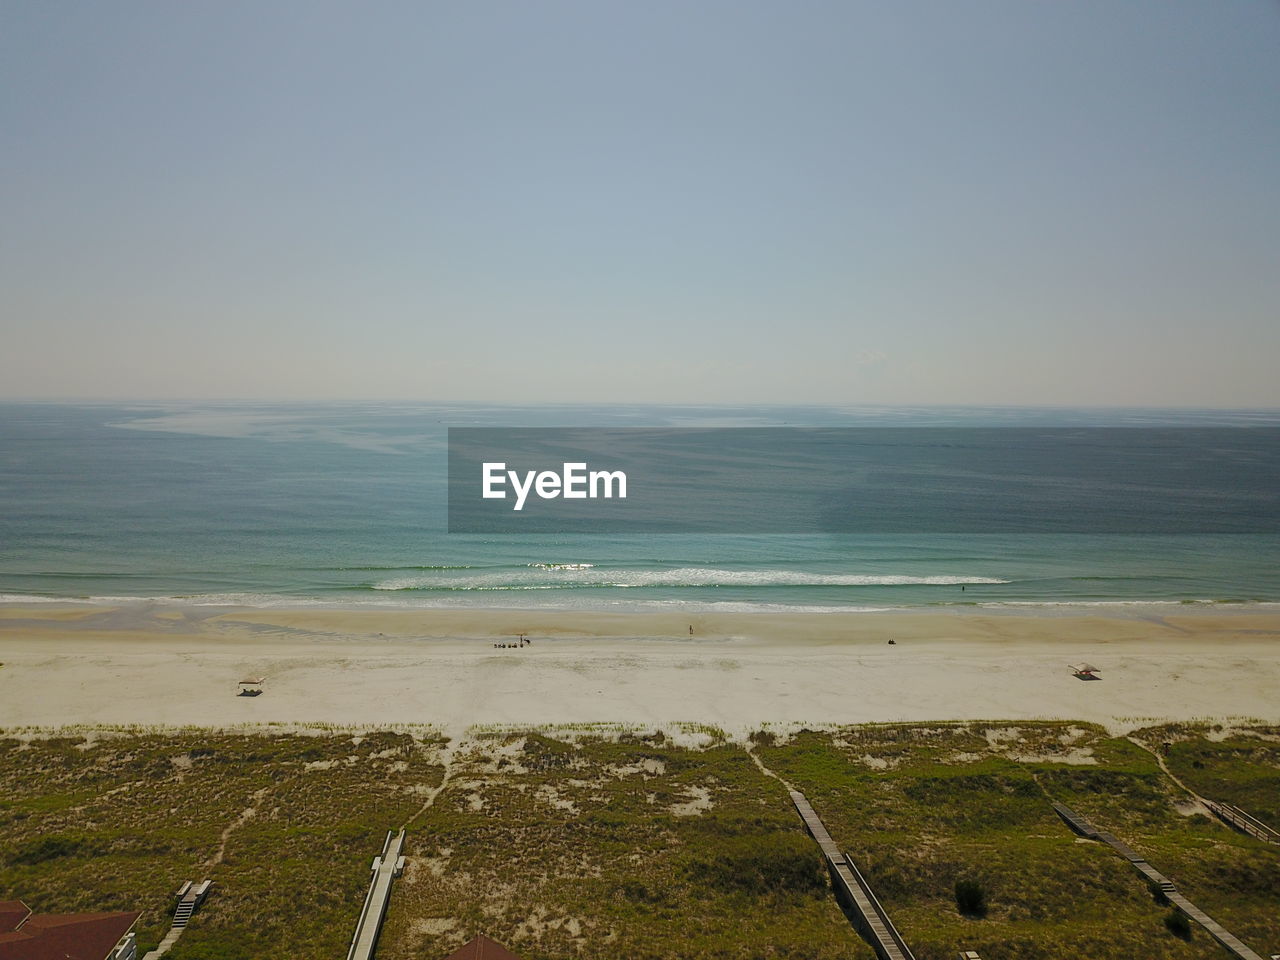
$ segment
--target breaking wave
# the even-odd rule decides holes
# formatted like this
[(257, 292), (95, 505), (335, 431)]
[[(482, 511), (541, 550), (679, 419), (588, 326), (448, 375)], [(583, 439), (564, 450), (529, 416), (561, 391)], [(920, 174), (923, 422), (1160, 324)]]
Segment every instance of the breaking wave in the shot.
[(527, 570), (444, 576), (409, 576), (390, 578), (369, 585), (372, 589), (384, 591), (510, 591), (584, 588), (601, 589), (654, 588), (781, 587), (956, 586), (970, 584), (1005, 584), (1012, 581), (997, 578), (959, 575), (917, 576), (893, 574), (830, 574), (778, 569), (740, 570), (694, 567), (659, 570), (625, 569), (600, 569), (590, 564), (530, 564)]

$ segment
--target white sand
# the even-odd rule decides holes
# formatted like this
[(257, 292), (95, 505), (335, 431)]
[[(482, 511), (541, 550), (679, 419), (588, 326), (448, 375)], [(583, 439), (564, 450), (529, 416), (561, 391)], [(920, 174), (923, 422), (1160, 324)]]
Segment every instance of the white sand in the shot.
[[(501, 611), (253, 610), (140, 604), (126, 607), (0, 608), (0, 727), (121, 724), (214, 725), (250, 723), (433, 724), (455, 731), (472, 725), (619, 722), (652, 725), (691, 720), (741, 732), (763, 722), (825, 725), (877, 721), (1059, 718), (1092, 721), (1123, 731), (1157, 720), (1253, 719), (1280, 724), (1280, 615), (1267, 612), (1087, 615), (1080, 612), (1030, 616), (986, 612), (940, 613), (698, 615), (690, 638), (688, 616)], [(268, 677), (262, 697), (236, 697), (238, 679), (261, 675)], [(1084, 659), (1100, 668), (1100, 682), (1077, 681), (1066, 666)], [(494, 638), (512, 641), (521, 629), (535, 641), (523, 649), (493, 649)]]

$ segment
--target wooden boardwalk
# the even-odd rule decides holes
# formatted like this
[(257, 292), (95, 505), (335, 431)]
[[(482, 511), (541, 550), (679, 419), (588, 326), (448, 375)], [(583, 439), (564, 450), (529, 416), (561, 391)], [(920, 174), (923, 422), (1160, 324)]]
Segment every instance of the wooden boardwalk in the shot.
[(1264, 842), (1280, 845), (1280, 833), (1240, 808), (1230, 804), (1203, 799), (1203, 803), (1218, 817), (1230, 827)]
[(1098, 833), (1089, 822), (1075, 814), (1071, 809), (1060, 803), (1052, 800), (1052, 806), (1055, 811), (1068, 825), (1076, 833), (1089, 839), (1098, 839)]
[(401, 854), (406, 834), (402, 828), (398, 835), (388, 832), (380, 855), (373, 860), (371, 881), (347, 956), (349, 960), (371, 960), (390, 897), (392, 881), (403, 870), (403, 858)]
[(1053, 808), (1072, 830), (1080, 835), (1106, 843), (1128, 860), (1146, 879), (1159, 888), (1171, 905), (1180, 912), (1203, 927), (1217, 942), (1240, 960), (1264, 960), (1255, 952), (1197, 907), (1178, 891), (1174, 883), (1154, 868), (1138, 853), (1109, 833), (1096, 830), (1089, 822), (1066, 806), (1054, 801)]
[(154, 950), (147, 953), (142, 960), (158, 960), (168, 952), (182, 935), (195, 911), (201, 906), (208, 895), (213, 883), (207, 879), (198, 884), (187, 880), (178, 890), (176, 896), (177, 904), (170, 929)]
[(854, 913), (859, 932), (872, 946), (880, 960), (915, 960), (913, 955), (890, 920), (852, 858), (841, 852), (827, 831), (824, 825), (803, 794), (790, 790), (791, 799), (810, 834), (818, 844), (827, 863), (838, 899)]

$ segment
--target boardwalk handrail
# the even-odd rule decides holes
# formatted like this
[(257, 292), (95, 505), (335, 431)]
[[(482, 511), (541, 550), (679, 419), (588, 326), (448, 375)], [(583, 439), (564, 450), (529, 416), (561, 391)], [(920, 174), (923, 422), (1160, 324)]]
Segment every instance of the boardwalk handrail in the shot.
[(347, 960), (370, 960), (390, 897), (391, 879), (398, 874), (403, 860), (399, 853), (403, 848), (405, 832), (402, 828), (398, 835), (388, 830), (380, 855), (374, 858), (371, 867), (372, 876), (347, 954)]
[(846, 853), (844, 858), (847, 865), (870, 902), (872, 906), (889, 935), (907, 960), (914, 960), (914, 956), (878, 899), (867, 881), (850, 855)]
[(848, 855), (841, 852), (826, 830), (825, 826), (805, 797), (797, 791), (790, 791), (791, 799), (810, 834), (818, 844), (827, 863), (838, 898), (847, 903), (855, 914), (855, 926), (870, 944), (880, 960), (915, 960), (914, 956), (893, 925), (866, 880)]
[[(381, 857), (374, 859), (373, 868), (374, 875), (370, 882), (352, 938), (347, 956), (348, 960), (352, 960), (355, 953), (357, 943), (364, 928), (374, 894), (376, 883), (376, 872)], [(382, 849), (382, 856), (386, 853), (392, 839), (392, 832), (388, 830)]]
[(1258, 840), (1273, 844), (1280, 844), (1280, 833), (1244, 810), (1231, 804), (1204, 799), (1205, 805), (1220, 819), (1229, 826)]
[(1184, 915), (1200, 924), (1220, 945), (1241, 960), (1263, 960), (1263, 958), (1206, 914), (1177, 890), (1176, 885), (1148, 863), (1142, 855), (1133, 850), (1109, 832), (1098, 831), (1092, 824), (1063, 804), (1053, 801), (1052, 806), (1062, 819), (1076, 832), (1109, 845), (1145, 877), (1157, 886), (1172, 906)]

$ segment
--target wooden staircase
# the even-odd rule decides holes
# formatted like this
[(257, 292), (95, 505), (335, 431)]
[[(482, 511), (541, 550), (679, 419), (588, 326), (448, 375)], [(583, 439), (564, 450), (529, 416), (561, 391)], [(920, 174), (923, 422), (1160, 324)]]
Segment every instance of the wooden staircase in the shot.
[(187, 924), (195, 910), (195, 904), (194, 900), (184, 900), (179, 903), (174, 915), (172, 922), (172, 927), (177, 928), (184, 928)]

